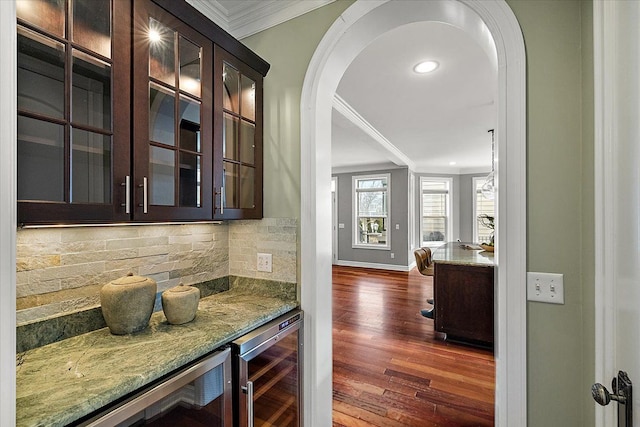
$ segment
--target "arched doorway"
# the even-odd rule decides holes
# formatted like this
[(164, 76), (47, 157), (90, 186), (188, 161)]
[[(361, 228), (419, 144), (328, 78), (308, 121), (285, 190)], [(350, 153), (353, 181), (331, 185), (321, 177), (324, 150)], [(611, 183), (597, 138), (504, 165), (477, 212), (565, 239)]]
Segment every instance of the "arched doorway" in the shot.
[(498, 223), (496, 229), (496, 257), (498, 266), (496, 277), (496, 424), (500, 426), (525, 425), (526, 421), (526, 131), (525, 57), (524, 42), (517, 20), (504, 0), (478, 2), (470, 0), (418, 1), (387, 0), (383, 1), (358, 1), (345, 11), (327, 32), (316, 50), (308, 68), (302, 91), (301, 109), (301, 207), (301, 304), (306, 313), (305, 338), (305, 426), (331, 426), (332, 354), (331, 270), (332, 252), (331, 239), (327, 239), (331, 229), (331, 199), (330, 195), (331, 169), (331, 110), (334, 93), (345, 70), (362, 49), (376, 37), (396, 27), (417, 21), (435, 21), (448, 23), (467, 31), (488, 48), (497, 65), (498, 73), (498, 125), (496, 130)]

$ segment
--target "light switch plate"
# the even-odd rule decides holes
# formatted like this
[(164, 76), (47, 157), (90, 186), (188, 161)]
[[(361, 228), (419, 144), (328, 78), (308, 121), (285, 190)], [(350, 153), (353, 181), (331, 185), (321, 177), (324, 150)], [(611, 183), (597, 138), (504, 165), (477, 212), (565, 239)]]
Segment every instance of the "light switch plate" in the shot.
[(262, 253), (258, 253), (257, 256), (257, 271), (266, 272), (272, 272), (272, 254)]
[(564, 297), (563, 274), (533, 272), (527, 272), (527, 299), (530, 301), (534, 301), (557, 304), (564, 304)]

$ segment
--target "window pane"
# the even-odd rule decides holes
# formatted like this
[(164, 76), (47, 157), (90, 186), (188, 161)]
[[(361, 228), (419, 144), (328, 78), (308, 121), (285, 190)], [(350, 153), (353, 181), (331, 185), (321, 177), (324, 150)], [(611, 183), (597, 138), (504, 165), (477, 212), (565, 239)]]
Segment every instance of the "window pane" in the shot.
[(153, 141), (170, 145), (175, 145), (174, 123), (175, 111), (175, 101), (174, 92), (151, 82), (150, 87), (149, 127), (150, 139)]
[(72, 178), (71, 187), (71, 203), (111, 203), (111, 137), (78, 129), (73, 129), (71, 145), (72, 151), (71, 174)]
[(224, 188), (223, 201), (223, 206), (226, 208), (237, 208), (239, 205), (237, 198), (237, 191), (239, 178), (238, 165), (224, 162), (224, 177), (223, 184)]
[(228, 159), (237, 160), (238, 136), (238, 124), (239, 120), (231, 115), (224, 112), (223, 140), (223, 157)]
[(180, 89), (195, 96), (200, 97), (201, 89), (200, 67), (201, 49), (200, 47), (181, 36), (179, 38), (180, 74)]
[(256, 86), (255, 82), (242, 74), (241, 78), (242, 110), (242, 116), (252, 121), (255, 121), (255, 90)]
[(200, 188), (201, 182), (201, 156), (188, 153), (180, 153), (180, 206), (197, 207), (201, 206)]
[(18, 74), (17, 78), (18, 108), (57, 118), (63, 118), (65, 105), (65, 53), (63, 45), (50, 39), (40, 36), (33, 32), (19, 27), (17, 39), (18, 47)]
[(386, 188), (387, 186), (387, 180), (385, 179), (358, 179), (357, 182), (357, 188), (360, 189), (365, 189)]
[(250, 164), (254, 164), (255, 158), (255, 125), (244, 120), (241, 121), (240, 138), (240, 161), (244, 163)]
[(225, 63), (223, 70), (223, 80), (224, 84), (223, 93), (223, 107), (226, 109), (235, 113), (239, 113), (239, 98), (238, 94), (239, 90), (239, 79), (240, 77), (238, 71), (229, 65)]
[(150, 147), (150, 203), (154, 205), (158, 205), (175, 206), (175, 151), (156, 147)]
[(488, 243), (492, 242), (494, 234), (494, 230), (489, 226), (489, 222), (485, 219), (480, 218), (483, 215), (487, 215), (495, 218), (495, 201), (492, 199), (488, 199), (482, 194), (481, 190), (484, 180), (476, 180), (476, 210), (477, 232), (476, 240), (480, 243)]
[(201, 152), (200, 129), (200, 103), (183, 96), (180, 96), (180, 147), (186, 150), (198, 152)]
[(386, 192), (358, 192), (358, 216), (386, 216)]
[(446, 235), (446, 218), (438, 218), (425, 217), (423, 220), (423, 241), (427, 242), (438, 241), (445, 241)]
[(29, 200), (64, 201), (64, 168), (65, 164), (64, 141), (64, 126), (20, 116), (18, 116), (18, 144), (17, 191), (19, 200)]
[(111, 130), (111, 66), (74, 49), (73, 56), (72, 119), (74, 123), (79, 123), (107, 130)]
[(241, 172), (240, 179), (240, 198), (241, 196), (240, 204), (240, 208), (246, 208), (250, 209), (255, 207), (254, 200), (254, 188), (255, 190), (254, 179), (255, 170), (253, 167), (241, 166), (240, 168)]
[(445, 194), (423, 194), (423, 216), (446, 216), (446, 201), (448, 196)]
[(358, 227), (358, 243), (367, 244), (386, 244), (387, 229), (386, 228), (386, 218), (374, 217), (358, 217), (357, 221)]
[(422, 190), (425, 191), (444, 191), (448, 190), (448, 183), (445, 181), (422, 181)]
[(175, 62), (174, 51), (175, 53), (174, 40), (175, 34), (173, 30), (165, 26), (154, 19), (150, 19), (149, 28), (149, 37), (150, 41), (149, 48), (149, 75), (175, 88)]
[(16, 0), (16, 9), (17, 17), (26, 21), (52, 34), (60, 37), (64, 37), (65, 19), (65, 0)]
[(111, 0), (73, 0), (73, 41), (97, 53), (109, 58), (111, 57), (111, 30), (110, 26), (111, 18)]

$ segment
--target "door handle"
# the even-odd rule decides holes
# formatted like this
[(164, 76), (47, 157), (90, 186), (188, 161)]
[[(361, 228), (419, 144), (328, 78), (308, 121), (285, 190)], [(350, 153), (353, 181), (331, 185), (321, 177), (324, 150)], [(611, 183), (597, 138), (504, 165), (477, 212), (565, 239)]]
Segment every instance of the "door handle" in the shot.
[(619, 370), (617, 378), (613, 378), (612, 383), (612, 392), (609, 392), (606, 387), (599, 383), (593, 384), (591, 388), (592, 396), (596, 402), (602, 406), (608, 405), (611, 401), (615, 401), (619, 404), (618, 411), (618, 427), (632, 427), (632, 384), (627, 373)]
[(143, 177), (143, 184), (139, 184), (138, 187), (142, 188), (143, 194), (143, 203), (137, 206), (139, 206), (143, 208), (143, 213), (146, 214), (148, 213), (148, 179), (145, 175), (145, 177)]
[(121, 204), (121, 206), (125, 207), (125, 214), (129, 214), (131, 213), (130, 206), (130, 196), (131, 198), (130, 189), (130, 177), (128, 174), (125, 178), (125, 182), (121, 183), (122, 184), (120, 185), (125, 187), (125, 203)]

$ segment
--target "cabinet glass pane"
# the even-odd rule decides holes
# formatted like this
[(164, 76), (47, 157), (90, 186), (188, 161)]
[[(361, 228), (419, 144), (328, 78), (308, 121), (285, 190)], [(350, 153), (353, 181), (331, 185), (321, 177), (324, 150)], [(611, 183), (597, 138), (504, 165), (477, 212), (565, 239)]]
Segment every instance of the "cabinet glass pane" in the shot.
[(78, 129), (73, 129), (71, 143), (72, 152), (71, 156), (71, 203), (111, 203), (111, 137)]
[(238, 208), (237, 192), (239, 176), (238, 175), (238, 165), (229, 163), (224, 161), (224, 178), (223, 182), (224, 188), (223, 199), (222, 203), (225, 208)]
[(16, 11), (17, 17), (26, 21), (54, 35), (61, 37), (65, 36), (64, 30), (65, 26), (65, 0), (16, 0)]
[(175, 151), (152, 146), (150, 149), (150, 190), (149, 194), (150, 200), (150, 204), (155, 205), (175, 206)]
[(106, 57), (111, 58), (111, 0), (73, 0), (73, 41), (80, 45)]
[(255, 169), (251, 167), (241, 166), (240, 168), (241, 172), (240, 179), (240, 208), (251, 208), (255, 207), (254, 202), (254, 192), (255, 182), (254, 184)]
[(239, 114), (239, 80), (240, 76), (237, 70), (224, 62), (223, 75), (223, 80), (224, 84), (223, 93), (223, 108)]
[(152, 141), (169, 145), (175, 145), (175, 131), (174, 127), (175, 109), (175, 96), (174, 92), (156, 84), (150, 82), (150, 87), (149, 98), (150, 102), (149, 111), (149, 134)]
[(64, 138), (64, 126), (21, 116), (18, 116), (18, 147), (17, 186), (18, 200), (29, 200), (64, 201), (64, 174), (65, 161)]
[(255, 121), (255, 91), (256, 85), (254, 81), (242, 74), (241, 79), (241, 83), (242, 103), (241, 108), (242, 116), (252, 121)]
[(238, 134), (238, 119), (226, 113), (224, 115), (223, 138), (223, 157), (228, 159), (237, 160)]
[(17, 36), (18, 52), (18, 71), (17, 76), (18, 108), (42, 114), (56, 118), (63, 118), (65, 105), (65, 50), (62, 44), (25, 29), (19, 27)]
[(179, 120), (180, 126), (180, 147), (186, 150), (198, 152), (201, 152), (200, 131), (200, 102), (192, 100), (184, 96), (180, 96), (180, 116)]
[(150, 19), (149, 28), (149, 75), (165, 83), (175, 87), (175, 61), (174, 50), (175, 52), (174, 41), (175, 35), (174, 31), (154, 19)]
[(200, 68), (201, 48), (183, 37), (179, 36), (180, 80), (180, 89), (195, 96), (200, 97), (201, 90), (200, 75)]
[(200, 188), (201, 182), (201, 156), (188, 153), (180, 153), (180, 206), (197, 207), (201, 206)]
[(243, 163), (254, 164), (255, 154), (255, 125), (244, 120), (241, 121), (240, 138), (240, 161)]
[(72, 100), (72, 122), (107, 130), (111, 130), (111, 66), (74, 49), (73, 53)]

